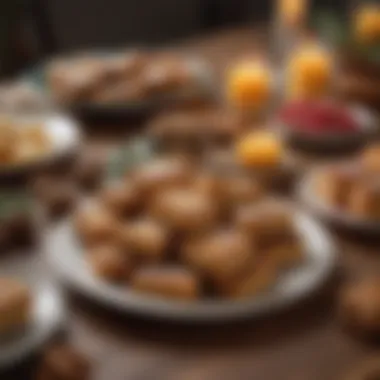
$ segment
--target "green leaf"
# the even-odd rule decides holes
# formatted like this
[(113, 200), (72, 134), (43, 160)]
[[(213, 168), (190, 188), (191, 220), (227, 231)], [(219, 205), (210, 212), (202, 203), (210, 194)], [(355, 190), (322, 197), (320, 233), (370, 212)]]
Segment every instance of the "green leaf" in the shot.
[(331, 11), (324, 10), (317, 13), (314, 19), (313, 24), (315, 29), (319, 36), (324, 40), (337, 46), (344, 44), (347, 40), (348, 34), (346, 24), (344, 18), (338, 16), (335, 12)]

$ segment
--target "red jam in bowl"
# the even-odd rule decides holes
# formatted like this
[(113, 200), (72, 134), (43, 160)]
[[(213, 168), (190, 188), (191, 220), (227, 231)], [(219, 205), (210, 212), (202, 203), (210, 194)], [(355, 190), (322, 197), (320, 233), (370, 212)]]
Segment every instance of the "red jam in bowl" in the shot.
[(289, 128), (297, 132), (302, 132), (310, 134), (316, 134), (320, 135), (327, 134), (337, 134), (352, 133), (358, 131), (360, 126), (352, 113), (348, 109), (337, 104), (322, 102), (317, 102), (300, 101), (286, 104), (280, 112), (280, 121), (286, 125)]

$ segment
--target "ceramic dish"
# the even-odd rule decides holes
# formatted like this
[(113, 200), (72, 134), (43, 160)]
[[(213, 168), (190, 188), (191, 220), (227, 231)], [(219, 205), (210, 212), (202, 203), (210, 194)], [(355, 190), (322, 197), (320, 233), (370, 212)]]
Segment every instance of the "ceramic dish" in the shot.
[(79, 147), (81, 142), (81, 133), (75, 120), (62, 114), (48, 114), (46, 115), (17, 117), (16, 123), (22, 128), (22, 123), (31, 124), (35, 123), (40, 125), (47, 136), (50, 144), (49, 151), (41, 155), (40, 157), (23, 162), (7, 164), (0, 164), (0, 178), (10, 176), (21, 174), (27, 174), (39, 168), (51, 165), (58, 161), (75, 153)]
[(304, 204), (307, 207), (316, 215), (323, 219), (348, 230), (377, 235), (380, 233), (380, 221), (364, 219), (356, 217), (344, 211), (329, 205), (316, 193), (314, 183), (319, 173), (312, 173), (312, 174), (303, 179), (297, 190), (297, 194), (299, 198)]
[(291, 127), (285, 125), (279, 121), (278, 124), (278, 128), (283, 137), (288, 144), (295, 148), (314, 153), (342, 153), (352, 151), (358, 149), (375, 137), (378, 132), (377, 125), (377, 119), (375, 115), (366, 108), (357, 105), (353, 105), (348, 108), (357, 122), (360, 129), (357, 131), (338, 134), (330, 133), (326, 133), (318, 135), (306, 132), (299, 131)]
[(36, 257), (19, 257), (16, 255), (11, 257), (3, 258), (0, 263), (0, 276), (18, 278), (22, 280), (31, 289), (32, 299), (31, 321), (20, 333), (0, 343), (0, 368), (11, 366), (42, 348), (63, 326), (64, 318), (64, 307), (61, 295), (51, 280), (47, 278), (40, 258)]
[[(131, 117), (148, 115), (154, 111), (165, 106), (183, 102), (190, 102), (194, 99), (213, 99), (216, 95), (214, 77), (211, 69), (206, 62), (197, 57), (188, 57), (188, 63), (189, 69), (194, 75), (196, 79), (192, 88), (188, 88), (184, 91), (178, 91), (175, 93), (144, 100), (138, 102), (120, 103), (105, 104), (93, 102), (87, 102), (72, 104), (66, 107), (74, 114), (82, 119), (92, 121), (102, 121), (110, 119), (121, 119)], [(44, 94), (51, 95), (45, 77), (47, 68), (49, 63), (36, 68), (25, 75), (25, 79), (29, 82), (36, 84)], [(117, 56), (116, 52), (90, 52), (88, 56)], [(60, 57), (55, 61), (63, 60), (71, 57)]]
[(309, 295), (325, 281), (334, 267), (334, 249), (333, 244), (326, 232), (312, 219), (303, 213), (296, 211), (294, 218), (304, 246), (305, 259), (302, 264), (284, 273), (278, 279), (274, 287), (259, 296), (242, 300), (203, 300), (191, 302), (172, 301), (153, 297), (135, 292), (127, 288), (123, 288), (113, 286), (93, 276), (85, 259), (84, 251), (77, 238), (71, 220), (66, 220), (49, 231), (44, 241), (44, 252), (50, 264), (61, 280), (78, 292), (99, 303), (127, 314), (131, 313), (151, 318), (165, 319), (173, 321), (192, 322), (222, 321), (252, 317), (265, 313), (270, 313), (282, 307), (287, 306)]

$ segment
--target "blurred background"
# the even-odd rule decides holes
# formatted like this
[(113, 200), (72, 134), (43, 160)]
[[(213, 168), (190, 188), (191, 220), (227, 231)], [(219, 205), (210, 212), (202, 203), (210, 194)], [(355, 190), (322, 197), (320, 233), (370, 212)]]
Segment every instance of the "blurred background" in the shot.
[[(2, 0), (0, 4), (0, 76), (10, 75), (50, 54), (92, 47), (105, 47), (109, 48), (126, 45), (135, 46), (146, 44), (172, 44), (178, 39), (189, 38), (206, 32), (242, 25), (261, 25), (269, 21), (274, 1), (244, 0), (110, 0)], [(327, 6), (339, 9), (347, 0), (314, 0), (312, 6), (320, 8)]]

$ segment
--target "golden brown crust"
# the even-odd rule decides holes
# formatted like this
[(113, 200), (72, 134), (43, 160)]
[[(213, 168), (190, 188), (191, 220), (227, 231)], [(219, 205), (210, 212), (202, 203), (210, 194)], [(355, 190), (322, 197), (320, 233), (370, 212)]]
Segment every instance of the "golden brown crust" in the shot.
[(144, 218), (133, 221), (126, 224), (121, 228), (120, 235), (120, 239), (122, 246), (131, 251), (137, 260), (144, 262), (159, 261), (163, 260), (170, 243), (170, 235), (168, 229), (161, 224), (154, 220), (149, 218)]
[(218, 206), (214, 199), (204, 193), (189, 189), (170, 189), (156, 195), (152, 204), (151, 211), (152, 215), (170, 227), (175, 231), (186, 232), (205, 231), (213, 227), (218, 222)]
[(107, 242), (114, 242), (117, 237), (117, 233), (119, 226), (117, 219), (106, 209), (99, 205), (93, 204), (95, 205), (88, 205), (78, 210), (75, 220), (75, 225), (80, 238), (85, 245), (90, 246)]
[(132, 174), (132, 180), (135, 182), (139, 192), (143, 196), (149, 196), (159, 190), (163, 190), (167, 187), (186, 185), (193, 179), (193, 169), (190, 163), (185, 159), (178, 157), (163, 157), (165, 158), (160, 158), (139, 166)]
[(159, 296), (172, 299), (189, 300), (197, 299), (200, 293), (200, 286), (197, 278), (191, 271), (179, 266), (164, 266), (160, 267), (142, 267), (134, 272), (131, 279), (131, 286), (134, 290), (148, 294)]
[(330, 167), (323, 170), (316, 179), (316, 188), (322, 199), (330, 205), (336, 207), (346, 208), (353, 188), (354, 188), (360, 179), (361, 173), (360, 168), (354, 163), (350, 164), (344, 165), (339, 165), (335, 167)]
[(140, 196), (137, 188), (132, 181), (124, 181), (119, 183), (115, 183), (107, 186), (103, 189), (100, 195), (100, 198), (106, 208), (111, 211), (115, 215), (122, 216), (126, 216), (134, 213), (139, 208), (140, 200)]
[(103, 279), (113, 282), (126, 281), (133, 269), (132, 257), (129, 252), (122, 248), (110, 245), (102, 245), (91, 249), (88, 253), (88, 261), (90, 264), (91, 268), (95, 275)]
[(182, 260), (195, 270), (208, 278), (215, 283), (221, 283), (232, 280), (244, 272), (256, 259), (256, 255), (248, 237), (238, 231), (232, 230), (220, 230), (198, 238), (188, 241), (185, 245), (182, 254)]
[(260, 263), (258, 263), (249, 270), (242, 276), (238, 278), (232, 283), (224, 286), (223, 292), (227, 297), (234, 298), (241, 298), (252, 297), (264, 292), (274, 285), (279, 275), (279, 269), (275, 263), (270, 260), (265, 260)]
[[(276, 199), (265, 199), (262, 188), (256, 180), (241, 173), (226, 176), (206, 169), (200, 170), (186, 160), (167, 157), (141, 165), (117, 185), (117, 196), (110, 200), (108, 194), (91, 214), (77, 220), (80, 235), (89, 246), (95, 249), (89, 252), (87, 257), (98, 274), (109, 281), (125, 282), (138, 291), (169, 298), (192, 299), (200, 297), (240, 297), (254, 295), (264, 290), (274, 282), (281, 271), (300, 264), (303, 254), (303, 245), (295, 231), (290, 206)], [(130, 278), (121, 270), (122, 258), (119, 252), (125, 252), (132, 261), (132, 273)], [(132, 196), (124, 205), (126, 193), (123, 187), (131, 181), (136, 187), (139, 201), (134, 201)], [(127, 209), (137, 202), (138, 212), (122, 212), (115, 218), (115, 210)], [(96, 252), (96, 248), (105, 246), (107, 250), (91, 256), (91, 252)], [(105, 264), (98, 261), (99, 256), (102, 260), (106, 257)]]
[(376, 219), (380, 219), (380, 184), (372, 183), (368, 181), (363, 181), (352, 188), (349, 199), (348, 206), (348, 211), (352, 214), (356, 216), (361, 218)]

